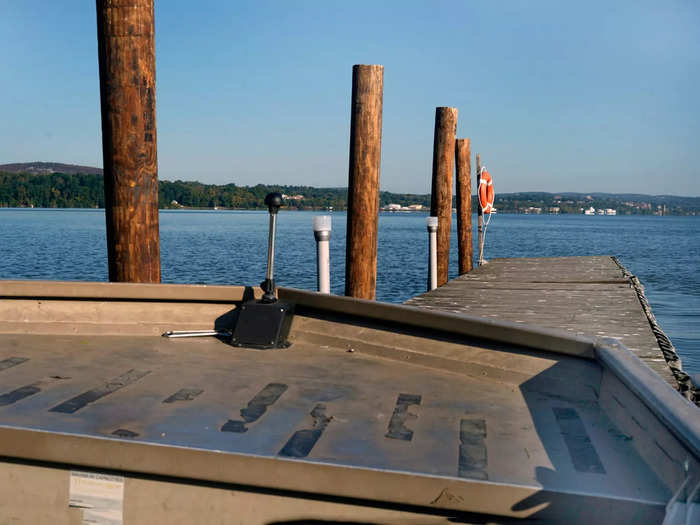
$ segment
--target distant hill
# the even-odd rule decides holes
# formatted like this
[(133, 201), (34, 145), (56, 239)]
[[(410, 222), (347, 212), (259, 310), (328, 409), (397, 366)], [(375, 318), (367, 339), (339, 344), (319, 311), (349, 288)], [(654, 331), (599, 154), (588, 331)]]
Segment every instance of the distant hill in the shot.
[(0, 165), (0, 172), (12, 173), (35, 174), (49, 174), (53, 173), (76, 174), (91, 174), (102, 175), (104, 171), (100, 168), (70, 164), (47, 162), (31, 162), (27, 163), (18, 163), (4, 164)]

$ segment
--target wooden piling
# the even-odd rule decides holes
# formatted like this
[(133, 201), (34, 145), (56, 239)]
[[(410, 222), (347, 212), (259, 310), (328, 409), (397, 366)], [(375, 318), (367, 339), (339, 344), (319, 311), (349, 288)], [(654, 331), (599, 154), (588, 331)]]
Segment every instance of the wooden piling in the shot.
[(345, 292), (347, 296), (368, 299), (376, 299), (377, 249), (377, 238), (378, 225), (383, 93), (383, 65), (354, 65), (353, 69), (349, 169), (346, 251)]
[(107, 236), (109, 275), (110, 281), (127, 282), (160, 282), (160, 269), (156, 129), (154, 17), (153, 0), (131, 0), (127, 2), (112, 0), (97, 0), (98, 55), (99, 65)]
[(455, 159), (456, 169), (456, 198), (458, 245), (458, 263), (460, 275), (470, 272), (473, 268), (472, 218), (471, 197), (472, 199), (470, 168), (471, 170), (470, 149), (470, 139), (456, 139)]
[(448, 280), (448, 273), (452, 208), (452, 194), (456, 133), (458, 109), (449, 107), (436, 107), (434, 138), (431, 197), (431, 216), (438, 216), (438, 246), (437, 250), (438, 262), (438, 286), (444, 285)]

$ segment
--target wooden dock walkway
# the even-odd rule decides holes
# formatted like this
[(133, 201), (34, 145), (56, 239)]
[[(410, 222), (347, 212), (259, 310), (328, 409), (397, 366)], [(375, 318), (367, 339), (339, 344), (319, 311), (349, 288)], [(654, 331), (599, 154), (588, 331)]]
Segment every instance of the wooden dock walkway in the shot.
[(442, 287), (408, 300), (405, 304), (430, 309), (442, 310), (561, 329), (581, 335), (614, 337), (618, 339), (675, 388), (677, 384), (668, 366), (630, 281), (610, 256), (588, 256), (582, 257), (539, 258), (514, 258), (494, 259), (469, 273), (452, 280)]

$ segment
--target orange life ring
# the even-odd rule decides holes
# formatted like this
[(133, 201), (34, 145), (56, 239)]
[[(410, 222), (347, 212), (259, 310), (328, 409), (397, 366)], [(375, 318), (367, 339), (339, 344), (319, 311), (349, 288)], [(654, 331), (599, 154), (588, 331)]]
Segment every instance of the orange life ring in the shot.
[(490, 214), (493, 208), (495, 195), (491, 176), (486, 169), (482, 169), (479, 185), (479, 197), (480, 205), (484, 214)]

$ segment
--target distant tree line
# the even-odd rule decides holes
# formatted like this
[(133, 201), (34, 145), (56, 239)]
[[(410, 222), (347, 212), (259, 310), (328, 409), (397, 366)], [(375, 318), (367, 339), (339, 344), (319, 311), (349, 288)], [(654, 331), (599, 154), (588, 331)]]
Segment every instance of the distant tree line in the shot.
[[(345, 210), (347, 206), (347, 188), (318, 188), (307, 186), (283, 185), (269, 185), (241, 186), (234, 184), (216, 185), (190, 181), (174, 181), (160, 180), (159, 185), (159, 207), (164, 208), (210, 208), (263, 209), (265, 195), (272, 191), (278, 191), (288, 196), (284, 204), (291, 209), (324, 209)], [(496, 194), (495, 207), (502, 213), (528, 213), (540, 208), (542, 213), (580, 213), (583, 208), (591, 207), (616, 209), (621, 214), (646, 214), (657, 213), (681, 215), (700, 214), (700, 197), (654, 196), (636, 194), (570, 193), (519, 192), (515, 193)], [(104, 184), (102, 175), (83, 173), (68, 174), (62, 173), (12, 173), (0, 171), (0, 207), (85, 208), (104, 208)], [(430, 194), (406, 194), (380, 191), (380, 205), (397, 204), (404, 206), (421, 203), (427, 209), (430, 205)], [(472, 197), (472, 211), (477, 209), (476, 197)]]
[(0, 172), (0, 207), (18, 207), (75, 208), (104, 207), (104, 190), (103, 177), (99, 175), (83, 174), (68, 174), (57, 173), (36, 175), (32, 174), (20, 174)]
[[(159, 207), (164, 208), (220, 208), (251, 209), (264, 208), (264, 198), (269, 192), (277, 191), (289, 196), (284, 203), (288, 208), (305, 209), (327, 209), (343, 210), (347, 208), (347, 188), (317, 188), (308, 186), (274, 185), (239, 186), (235, 184), (216, 185), (190, 181), (172, 181), (160, 180), (159, 185)], [(102, 175), (53, 173), (49, 174), (23, 174), (0, 172), (0, 207), (83, 208), (104, 208), (104, 184)], [(393, 203), (404, 205), (417, 204), (429, 205), (429, 195), (400, 194), (382, 191), (380, 195), (380, 207)]]

